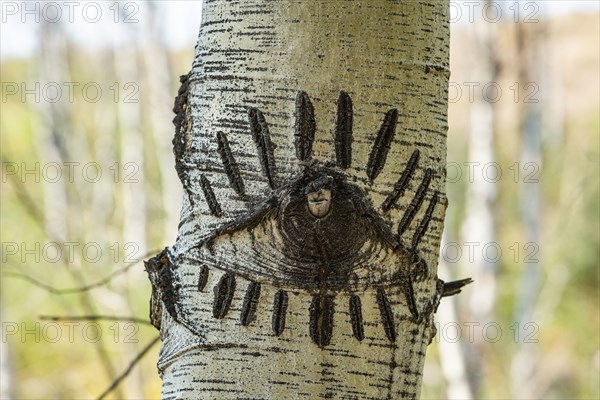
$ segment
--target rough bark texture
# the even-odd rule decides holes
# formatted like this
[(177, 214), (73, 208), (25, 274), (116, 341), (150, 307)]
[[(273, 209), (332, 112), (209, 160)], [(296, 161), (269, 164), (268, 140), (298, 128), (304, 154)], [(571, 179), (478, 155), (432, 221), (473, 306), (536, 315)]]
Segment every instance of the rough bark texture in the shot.
[(445, 1), (412, 2), (384, 1), (206, 1), (192, 71), (182, 78), (182, 86), (175, 105), (177, 131), (174, 144), (178, 173), (185, 189), (178, 241), (146, 265), (153, 284), (152, 319), (161, 332), (163, 343), (158, 364), (163, 380), (163, 398), (291, 399), (296, 398), (389, 399), (418, 397), (426, 348), (434, 335), (433, 314), (441, 296), (451, 294), (436, 277), (438, 250), (446, 205), (445, 174), (449, 32), (448, 5)]

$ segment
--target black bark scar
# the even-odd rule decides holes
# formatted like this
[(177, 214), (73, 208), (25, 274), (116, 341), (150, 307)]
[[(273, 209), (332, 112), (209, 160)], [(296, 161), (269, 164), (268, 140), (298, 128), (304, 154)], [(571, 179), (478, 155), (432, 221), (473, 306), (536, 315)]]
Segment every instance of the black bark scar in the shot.
[(217, 132), (217, 141), (218, 145), (217, 150), (221, 158), (225, 172), (232, 187), (238, 195), (243, 196), (245, 189), (243, 180), (240, 174), (239, 168), (228, 142), (226, 135), (222, 132)]
[(269, 185), (272, 189), (276, 187), (275, 176), (275, 169), (274, 146), (271, 141), (268, 126), (264, 116), (262, 112), (255, 108), (249, 108), (248, 115), (251, 133), (259, 155), (259, 160), (262, 170), (266, 177)]
[(345, 169), (351, 167), (352, 155), (352, 140), (353, 118), (353, 108), (352, 101), (348, 93), (342, 91), (339, 96), (337, 106), (337, 116), (335, 136), (335, 148), (337, 165), (341, 168)]
[(297, 93), (295, 108), (295, 124), (294, 143), (296, 152), (296, 156), (299, 160), (304, 161), (309, 160), (312, 155), (312, 148), (316, 129), (316, 125), (313, 106), (306, 92), (301, 91)]
[(398, 109), (392, 109), (387, 112), (385, 116), (375, 141), (369, 157), (367, 168), (367, 175), (372, 182), (375, 179), (383, 169), (387, 159), (387, 155), (390, 149), (391, 143), (396, 131), (396, 127), (398, 120)]

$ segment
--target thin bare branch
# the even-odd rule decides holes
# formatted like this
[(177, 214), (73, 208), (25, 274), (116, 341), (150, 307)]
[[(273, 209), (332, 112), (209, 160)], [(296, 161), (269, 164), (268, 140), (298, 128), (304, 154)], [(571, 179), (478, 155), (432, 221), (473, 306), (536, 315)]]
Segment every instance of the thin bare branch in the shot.
[(97, 321), (114, 321), (129, 322), (139, 324), (148, 325), (153, 326), (148, 320), (140, 318), (132, 317), (109, 316), (103, 315), (94, 315), (72, 316), (53, 316), (41, 315), (38, 317), (40, 320), (59, 321), (74, 321), (78, 320)]
[(116, 277), (127, 272), (130, 269), (144, 259), (152, 255), (160, 252), (160, 250), (153, 250), (143, 255), (140, 260), (127, 264), (122, 268), (93, 283), (79, 287), (69, 288), (64, 288), (60, 289), (39, 281), (25, 274), (13, 271), (3, 271), (2, 276), (18, 278), (26, 281), (50, 293), (60, 295), (79, 293), (84, 292), (106, 285)]
[(112, 383), (96, 400), (101, 400), (105, 398), (109, 394), (127, 377), (134, 367), (144, 356), (160, 339), (160, 336), (156, 336), (151, 342), (146, 345), (130, 363), (123, 373), (116, 378)]

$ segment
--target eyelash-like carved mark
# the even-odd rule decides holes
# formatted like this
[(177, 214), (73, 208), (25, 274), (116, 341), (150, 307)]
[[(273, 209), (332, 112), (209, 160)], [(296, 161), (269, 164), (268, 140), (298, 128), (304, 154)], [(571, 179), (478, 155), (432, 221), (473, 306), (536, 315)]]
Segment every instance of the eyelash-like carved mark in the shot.
[(271, 140), (268, 125), (262, 112), (255, 108), (249, 108), (248, 115), (251, 134), (257, 148), (261, 167), (268, 181), (270, 188), (273, 189), (276, 187), (275, 176), (275, 171), (274, 146)]
[(334, 308), (334, 296), (318, 296), (313, 296), (309, 310), (309, 315), (310, 319), (309, 328), (311, 338), (318, 346), (323, 347), (329, 345), (332, 337)]
[(224, 168), (229, 180), (230, 184), (238, 195), (243, 196), (245, 189), (243, 180), (240, 174), (239, 168), (229, 145), (226, 135), (222, 132), (217, 132), (217, 138), (218, 146), (217, 150), (221, 158)]
[(202, 265), (200, 269), (198, 280), (197, 288), (199, 292), (203, 291), (207, 283), (209, 275), (209, 269), (206, 265)]
[(408, 206), (398, 226), (398, 236), (400, 237), (407, 229), (414, 218), (417, 212), (420, 208), (425, 197), (426, 192), (432, 179), (433, 173), (432, 169), (428, 168), (425, 172), (425, 174), (421, 183), (418, 188), (416, 193), (410, 204)]
[(361, 342), (364, 338), (364, 331), (362, 311), (361, 301), (359, 295), (352, 295), (349, 299), (349, 312), (351, 319), (352, 328), (354, 337)]
[(240, 318), (241, 323), (243, 326), (247, 326), (256, 319), (256, 314), (255, 316), (257, 306), (260, 296), (261, 288), (261, 284), (255, 281), (251, 281), (248, 286), (243, 302)]
[(222, 217), (222, 211), (219, 203), (217, 199), (210, 183), (208, 179), (202, 174), (200, 177), (201, 188), (204, 194), (207, 204), (212, 215), (216, 217)]
[(296, 156), (299, 160), (304, 161), (310, 160), (312, 153), (312, 148), (315, 135), (316, 127), (314, 112), (314, 108), (310, 99), (306, 92), (301, 91), (296, 95), (295, 112), (295, 124), (294, 143), (296, 152)]
[(428, 228), (429, 223), (432, 218), (433, 212), (438, 201), (438, 196), (437, 191), (431, 200), (423, 218), (413, 236), (411, 244), (412, 249), (416, 250), (417, 247), (422, 238), (425, 234)]
[(403, 194), (418, 165), (420, 153), (417, 148), (412, 154), (408, 162), (406, 167), (403, 171), (400, 177), (396, 183), (392, 192), (388, 196), (382, 204), (382, 209), (387, 212), (392, 206)]
[(272, 320), (272, 329), (276, 336), (280, 336), (285, 328), (286, 315), (288, 304), (288, 295), (286, 291), (282, 290), (278, 290), (275, 294), (274, 299), (273, 313)]
[(387, 154), (390, 149), (391, 143), (396, 131), (396, 127), (398, 120), (398, 109), (391, 109), (386, 114), (378, 133), (369, 157), (367, 168), (367, 175), (370, 181), (373, 181), (383, 169), (387, 159)]
[(346, 169), (351, 166), (352, 152), (353, 106), (352, 101), (348, 93), (341, 91), (337, 103), (337, 116), (335, 136), (335, 142), (336, 162), (338, 167)]
[(396, 332), (394, 324), (393, 312), (392, 312), (390, 304), (386, 294), (383, 288), (378, 288), (376, 300), (379, 308), (382, 320), (383, 325), (386, 335), (391, 342), (396, 342)]
[(221, 278), (218, 284), (214, 288), (213, 316), (219, 319), (224, 318), (228, 311), (232, 301), (235, 289), (236, 283), (234, 274), (230, 272), (226, 272)]

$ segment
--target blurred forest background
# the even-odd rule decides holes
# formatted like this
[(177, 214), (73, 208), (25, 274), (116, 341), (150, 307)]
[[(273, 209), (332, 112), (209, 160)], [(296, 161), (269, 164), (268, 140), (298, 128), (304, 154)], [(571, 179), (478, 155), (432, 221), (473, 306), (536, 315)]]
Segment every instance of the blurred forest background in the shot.
[[(40, 18), (7, 7), (26, 3), (3, 2), (1, 78), (2, 82), (1, 122), (2, 188), (1, 217), (1, 397), (31, 399), (97, 398), (158, 334), (147, 321), (150, 287), (141, 260), (175, 242), (182, 190), (174, 169), (172, 109), (180, 75), (189, 72), (200, 19), (199, 2), (99, 2), (104, 20), (93, 24), (75, 9), (73, 22), (38, 3)], [(443, 303), (437, 315), (439, 335), (428, 350), (421, 398), (536, 399), (600, 399), (599, 233), (600, 19), (597, 7), (574, 13), (551, 13), (560, 2), (481, 2), (469, 6), (453, 2), (447, 185), (449, 201), (438, 276), (445, 280), (471, 276), (476, 281), (459, 296)], [(161, 383), (155, 366), (159, 347), (156, 343), (108, 398), (159, 398)], [(130, 320), (91, 320), (72, 318), (93, 315), (134, 318)], [(42, 316), (70, 317), (54, 322)], [(185, 39), (171, 39), (175, 30)], [(174, 17), (173, 6), (182, 11)]]

